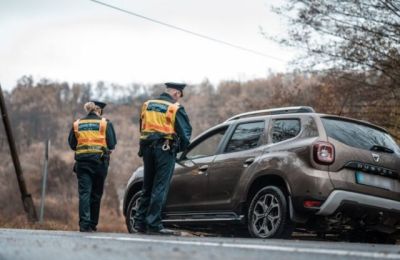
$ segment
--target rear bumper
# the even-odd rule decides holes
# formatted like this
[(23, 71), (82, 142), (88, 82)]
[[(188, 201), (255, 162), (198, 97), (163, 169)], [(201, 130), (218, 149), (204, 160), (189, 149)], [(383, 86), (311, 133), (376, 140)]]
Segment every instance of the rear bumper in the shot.
[(352, 204), (367, 207), (371, 207), (386, 211), (400, 213), (400, 202), (398, 201), (392, 200), (364, 194), (346, 191), (340, 190), (335, 190), (330, 194), (326, 200), (322, 205), (319, 210), (316, 214), (326, 216), (333, 214), (341, 205), (346, 204)]

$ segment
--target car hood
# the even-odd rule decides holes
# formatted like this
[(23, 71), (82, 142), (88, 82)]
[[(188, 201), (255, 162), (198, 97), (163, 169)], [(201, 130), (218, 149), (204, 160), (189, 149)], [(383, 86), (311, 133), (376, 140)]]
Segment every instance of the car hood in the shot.
[(141, 166), (137, 168), (132, 174), (129, 180), (128, 181), (127, 186), (128, 188), (131, 184), (132, 183), (139, 179), (143, 178), (143, 170), (144, 170), (143, 166)]

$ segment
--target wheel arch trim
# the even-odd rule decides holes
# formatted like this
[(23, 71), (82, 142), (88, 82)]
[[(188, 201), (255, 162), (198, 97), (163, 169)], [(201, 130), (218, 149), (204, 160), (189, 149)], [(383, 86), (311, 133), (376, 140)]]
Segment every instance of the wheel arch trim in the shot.
[(138, 181), (131, 182), (129, 186), (127, 188), (124, 196), (123, 205), (123, 213), (126, 218), (127, 209), (129, 204), (130, 199), (132, 198), (135, 193), (135, 191), (140, 191), (142, 186), (142, 180), (136, 180)]
[(283, 176), (282, 172), (278, 171), (263, 171), (254, 176), (249, 183), (246, 188), (245, 193), (244, 201), (248, 201), (250, 194), (250, 192), (252, 188), (255, 184), (257, 180), (264, 179), (272, 178), (276, 180), (282, 181), (285, 187), (287, 192), (288, 192), (287, 196), (290, 196), (291, 194), (291, 188), (287, 180)]

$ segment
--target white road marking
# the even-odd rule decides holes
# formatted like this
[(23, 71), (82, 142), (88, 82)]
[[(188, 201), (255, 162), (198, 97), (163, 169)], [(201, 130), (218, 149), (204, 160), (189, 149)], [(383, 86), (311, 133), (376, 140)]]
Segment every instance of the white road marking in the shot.
[(240, 244), (220, 242), (212, 242), (190, 241), (180, 241), (157, 239), (138, 238), (130, 237), (117, 237), (95, 236), (86, 236), (87, 238), (96, 239), (112, 240), (125, 241), (144, 242), (148, 243), (169, 244), (179, 245), (200, 246), (219, 247), (228, 248), (251, 249), (271, 251), (276, 251), (292, 253), (298, 253), (321, 254), (337, 256), (349, 256), (370, 258), (379, 259), (400, 259), (400, 254), (393, 253), (373, 252), (353, 251), (347, 250), (333, 249), (311, 248), (300, 248), (288, 246), (263, 245), (247, 244)]

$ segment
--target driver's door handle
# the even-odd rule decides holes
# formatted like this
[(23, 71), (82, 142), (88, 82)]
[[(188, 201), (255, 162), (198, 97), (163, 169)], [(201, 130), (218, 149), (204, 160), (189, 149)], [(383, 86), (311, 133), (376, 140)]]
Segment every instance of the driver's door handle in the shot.
[(207, 170), (209, 166), (207, 165), (203, 165), (199, 167), (198, 170), (198, 174), (204, 174)]
[(243, 165), (243, 167), (247, 167), (254, 162), (255, 158), (249, 158), (247, 159), (246, 159)]

